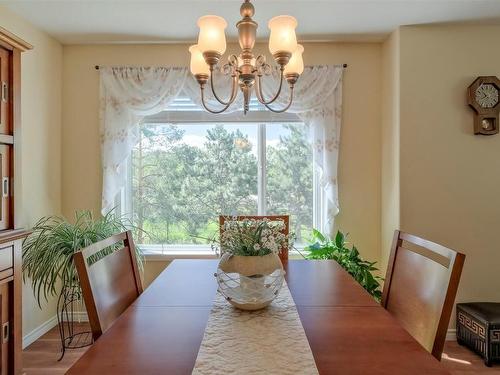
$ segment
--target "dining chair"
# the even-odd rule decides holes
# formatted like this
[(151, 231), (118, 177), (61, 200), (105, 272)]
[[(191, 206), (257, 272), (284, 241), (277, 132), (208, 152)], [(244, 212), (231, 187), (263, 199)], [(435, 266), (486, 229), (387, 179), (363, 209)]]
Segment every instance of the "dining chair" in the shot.
[[(74, 261), (77, 271), (88, 316), (94, 340), (98, 339), (142, 292), (143, 289), (138, 267), (134, 242), (130, 230), (112, 236), (91, 245), (79, 251), (74, 254)], [(116, 249), (111, 252), (101, 252), (106, 249)]]
[(396, 230), (394, 236), (386, 275), (381, 303), (419, 343), (435, 357), (440, 360), (463, 266), (465, 259), (465, 255), (433, 242)]
[[(289, 235), (289, 215), (275, 215), (253, 216), (247, 216), (243, 215), (234, 217), (235, 216), (225, 216), (219, 216), (219, 221), (220, 239), (224, 231), (224, 223), (227, 221), (241, 221), (246, 219), (255, 220), (269, 219), (271, 221), (283, 221), (284, 227), (281, 233), (287, 236)], [(283, 264), (288, 261), (288, 244), (286, 244), (281, 250), (278, 254)]]

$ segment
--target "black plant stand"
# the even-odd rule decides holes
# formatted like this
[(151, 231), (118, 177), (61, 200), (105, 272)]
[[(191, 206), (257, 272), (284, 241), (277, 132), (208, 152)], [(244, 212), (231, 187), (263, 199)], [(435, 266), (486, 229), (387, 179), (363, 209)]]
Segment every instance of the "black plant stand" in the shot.
[(64, 283), (64, 285), (59, 296), (57, 306), (57, 311), (58, 325), (61, 342), (61, 355), (58, 361), (62, 360), (67, 349), (73, 349), (82, 348), (93, 344), (92, 331), (76, 332), (75, 334), (74, 325), (74, 305), (81, 300), (82, 296), (80, 287), (78, 283)]

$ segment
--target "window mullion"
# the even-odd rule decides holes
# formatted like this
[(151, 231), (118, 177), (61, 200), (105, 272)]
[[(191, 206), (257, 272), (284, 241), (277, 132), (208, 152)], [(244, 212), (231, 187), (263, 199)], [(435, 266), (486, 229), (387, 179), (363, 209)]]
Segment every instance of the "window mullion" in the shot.
[(266, 124), (259, 124), (258, 127), (258, 215), (266, 215)]
[[(321, 231), (322, 230), (321, 221), (321, 205), (322, 201), (321, 196), (321, 190), (319, 178), (319, 172), (317, 169), (315, 161), (313, 161), (313, 228), (317, 229)], [(314, 155), (313, 158), (314, 160)]]
[(317, 159), (318, 155), (313, 150), (313, 228), (314, 228), (320, 231), (324, 231), (323, 224), (323, 213), (324, 205), (326, 204), (323, 189), (321, 185), (321, 180), (322, 176), (317, 166)]

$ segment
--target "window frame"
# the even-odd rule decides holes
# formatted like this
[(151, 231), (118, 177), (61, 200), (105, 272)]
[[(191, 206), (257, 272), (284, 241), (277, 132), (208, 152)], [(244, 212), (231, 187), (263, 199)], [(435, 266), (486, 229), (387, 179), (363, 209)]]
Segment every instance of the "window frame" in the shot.
[[(287, 123), (304, 123), (297, 115), (286, 113), (277, 115), (267, 111), (258, 110), (251, 112), (244, 116), (239, 112), (216, 116), (199, 110), (169, 110), (146, 118), (141, 124), (172, 124), (176, 125), (201, 123), (199, 124), (249, 123), (257, 126), (257, 162), (258, 186), (257, 215), (266, 215), (266, 156), (267, 148), (266, 125), (274, 123), (280, 124)], [(209, 245), (173, 244), (136, 244), (142, 251), (148, 261), (166, 261), (176, 259), (209, 259), (218, 257)], [(132, 154), (126, 160), (126, 184), (115, 197), (115, 210), (118, 214), (123, 215), (131, 219), (133, 214), (132, 197)], [(313, 228), (321, 227), (321, 207), (324, 197), (319, 181), (320, 176), (315, 165), (315, 156), (313, 151)], [(304, 248), (306, 244), (295, 244), (294, 249), (290, 250), (290, 257), (300, 257), (300, 253)]]

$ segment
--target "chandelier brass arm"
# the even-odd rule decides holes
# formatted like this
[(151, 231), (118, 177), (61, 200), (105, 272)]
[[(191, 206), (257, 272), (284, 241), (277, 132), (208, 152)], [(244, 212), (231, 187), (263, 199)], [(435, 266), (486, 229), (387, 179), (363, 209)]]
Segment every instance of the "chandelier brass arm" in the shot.
[[(216, 100), (224, 105), (221, 109), (217, 110), (212, 109), (207, 106), (205, 99), (205, 93), (204, 95), (206, 83), (209, 80), (207, 75), (206, 78), (205, 84), (200, 84), (201, 97), (201, 101), (204, 108), (209, 112), (213, 114), (219, 114), (227, 110), (231, 104), (235, 101), (237, 94), (238, 85), (237, 84), (238, 78), (235, 74), (232, 77), (232, 90), (231, 95), (229, 99), (225, 104), (221, 103), (219, 99), (216, 97), (212, 86), (212, 91)], [(201, 78), (202, 77), (196, 77), (199, 83)]]
[(290, 93), (289, 100), (287, 104), (284, 108), (280, 109), (276, 109), (272, 108), (269, 104), (264, 104), (266, 108), (272, 112), (277, 113), (282, 113), (288, 110), (292, 104), (294, 95), (294, 87), (292, 86), (290, 86)]
[[(303, 47), (297, 43), (295, 32), (297, 24), (296, 19), (290, 16), (277, 16), (269, 21), (269, 27), (271, 31), (269, 42), (269, 50), (280, 71), (280, 81), (275, 94), (271, 98), (266, 99), (262, 89), (262, 76), (270, 76), (273, 70), (262, 54), (254, 58), (253, 50), (255, 46), (257, 24), (252, 18), (255, 12), (254, 7), (249, 0), (245, 0), (240, 9), (241, 19), (236, 25), (238, 32), (241, 50), (238, 56), (231, 54), (222, 69), (224, 75), (231, 75), (232, 79), (231, 95), (228, 100), (223, 100), (216, 91), (214, 74), (226, 49), (226, 43), (224, 30), (227, 25), (226, 21), (220, 17), (214, 16), (203, 16), (198, 21), (199, 31), (198, 44), (190, 47), (191, 57), (191, 71), (200, 85), (202, 103), (205, 109), (212, 113), (223, 113), (235, 101), (239, 87), (243, 95), (243, 108), (245, 115), (249, 109), (250, 100), (253, 89), (259, 102), (273, 112), (280, 113), (286, 111), (292, 104), (294, 86), (304, 68), (302, 59)], [(283, 83), (285, 79), (290, 87), (290, 98), (288, 103), (283, 109), (274, 109), (270, 105), (278, 100), (283, 91)], [(208, 108), (205, 97), (205, 89), (209, 79), (210, 89), (216, 101), (224, 107), (218, 110)]]
[(274, 102), (278, 99), (281, 93), (283, 84), (284, 77), (284, 73), (283, 72), (284, 68), (282, 67), (280, 70), (280, 81), (278, 89), (275, 95), (269, 100), (265, 100), (264, 97), (262, 90), (261, 80), (262, 74), (258, 74), (257, 76), (255, 92), (258, 100), (261, 104), (266, 105), (272, 104)]
[[(228, 75), (230, 74), (232, 78), (232, 85), (231, 94), (235, 91), (238, 79), (234, 79), (238, 74), (238, 61), (237, 56), (233, 54), (229, 56), (227, 65), (226, 63), (223, 68), (225, 74)], [(210, 84), (212, 93), (215, 99), (221, 104), (225, 106), (233, 103), (235, 99), (230, 96), (229, 100), (227, 101), (222, 100), (217, 94), (215, 90), (214, 79), (213, 79), (215, 67), (212, 65), (210, 68)]]

